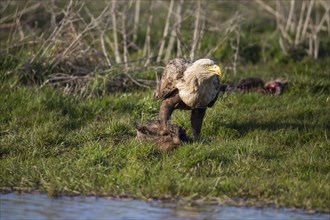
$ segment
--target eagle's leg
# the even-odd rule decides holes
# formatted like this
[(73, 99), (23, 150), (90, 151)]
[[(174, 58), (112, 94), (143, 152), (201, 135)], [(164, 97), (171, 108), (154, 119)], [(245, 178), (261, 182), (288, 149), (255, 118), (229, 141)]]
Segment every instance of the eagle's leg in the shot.
[(203, 120), (206, 112), (206, 108), (199, 108), (197, 109), (193, 109), (191, 115), (191, 123), (193, 135), (195, 140), (198, 140), (200, 136)]
[(164, 100), (160, 106), (159, 119), (161, 123), (162, 129), (161, 133), (167, 132), (168, 130), (168, 122), (170, 121), (171, 117), (172, 114), (176, 106), (180, 103), (181, 99), (180, 99), (179, 95), (175, 95)]

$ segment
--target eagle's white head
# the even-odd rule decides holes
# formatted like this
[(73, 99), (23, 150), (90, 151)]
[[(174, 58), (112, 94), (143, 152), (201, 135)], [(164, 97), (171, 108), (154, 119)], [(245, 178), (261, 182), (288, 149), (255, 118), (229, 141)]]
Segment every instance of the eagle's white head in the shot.
[(222, 77), (222, 72), (219, 66), (215, 64), (213, 60), (205, 58), (195, 61), (189, 68), (189, 69), (194, 70), (194, 72), (198, 73), (199, 72), (207, 72), (212, 74), (216, 74)]

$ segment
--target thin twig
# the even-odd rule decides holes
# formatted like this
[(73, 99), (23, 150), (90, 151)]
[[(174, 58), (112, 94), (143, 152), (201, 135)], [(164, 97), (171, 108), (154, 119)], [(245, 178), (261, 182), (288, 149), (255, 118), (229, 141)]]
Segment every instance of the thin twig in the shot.
[(151, 87), (140, 83), (136, 80), (130, 75), (128, 73), (124, 73), (132, 82), (139, 86), (147, 88), (149, 88)]
[(102, 31), (100, 38), (101, 46), (102, 50), (107, 62), (109, 68), (111, 68), (112, 65), (108, 54), (105, 47), (104, 39), (105, 31)]
[(16, 14), (15, 12), (15, 14), (11, 14), (5, 17), (2, 17), (0, 20), (0, 24), (1, 24), (8, 21), (9, 20), (16, 20), (17, 17), (21, 17), (23, 15), (33, 11), (38, 8), (42, 3), (43, 5), (43, 2), (38, 2), (34, 4), (29, 7), (26, 7), (22, 10)]

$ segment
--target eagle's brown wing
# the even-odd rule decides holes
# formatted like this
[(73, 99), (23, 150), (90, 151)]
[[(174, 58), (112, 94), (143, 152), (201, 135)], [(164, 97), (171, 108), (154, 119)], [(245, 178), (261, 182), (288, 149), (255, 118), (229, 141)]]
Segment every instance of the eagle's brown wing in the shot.
[(216, 96), (211, 102), (212, 103), (208, 104), (208, 107), (212, 107), (215, 103), (216, 102), (219, 95), (219, 93), (223, 94), (223, 91), (222, 93), (220, 89), (221, 87), (220, 82), (220, 78), (218, 77), (215, 78), (218, 79), (213, 82), (214, 83), (214, 87), (217, 88), (218, 92)]
[(176, 58), (168, 62), (168, 63), (165, 68), (160, 81), (157, 86), (156, 92), (155, 93), (155, 97), (159, 99), (165, 99), (169, 97), (174, 93), (178, 91), (176, 87), (174, 86), (176, 85), (178, 80), (182, 78), (185, 71), (191, 64), (192, 63), (183, 59)]

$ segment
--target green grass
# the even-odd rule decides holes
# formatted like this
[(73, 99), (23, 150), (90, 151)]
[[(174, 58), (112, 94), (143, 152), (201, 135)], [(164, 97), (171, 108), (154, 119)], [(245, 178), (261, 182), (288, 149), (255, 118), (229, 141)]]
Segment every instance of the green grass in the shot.
[[(154, 144), (135, 140), (135, 124), (144, 123), (157, 117), (159, 103), (153, 99), (152, 90), (113, 94), (101, 98), (85, 99), (78, 99), (48, 87), (40, 89), (17, 85), (12, 86), (14, 79), (6, 77), (1, 72), (0, 111), (0, 140), (1, 170), (0, 185), (1, 189), (24, 190), (36, 190), (47, 193), (51, 196), (68, 195), (91, 195), (132, 196), (140, 199), (151, 198), (169, 198), (208, 199), (217, 198), (221, 200), (242, 199), (249, 205), (259, 203), (329, 212), (330, 194), (330, 148), (329, 144), (330, 116), (330, 96), (329, 65), (327, 61), (317, 63), (307, 62), (279, 66), (272, 64), (261, 66), (245, 66), (240, 69), (238, 77), (260, 76), (266, 80), (283, 75), (289, 78), (289, 89), (280, 96), (271, 96), (253, 93), (226, 95), (218, 100), (215, 106), (207, 111), (202, 132), (203, 138), (198, 142), (186, 144), (169, 153), (160, 152)], [(175, 111), (172, 122), (185, 127), (191, 136), (188, 111)]]

